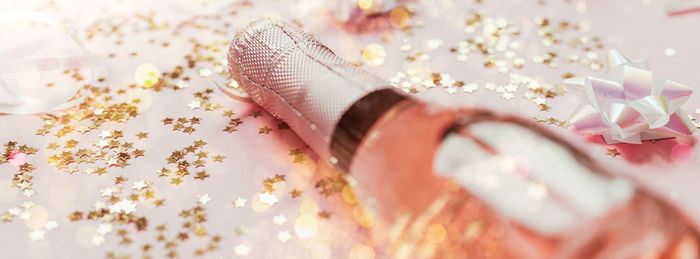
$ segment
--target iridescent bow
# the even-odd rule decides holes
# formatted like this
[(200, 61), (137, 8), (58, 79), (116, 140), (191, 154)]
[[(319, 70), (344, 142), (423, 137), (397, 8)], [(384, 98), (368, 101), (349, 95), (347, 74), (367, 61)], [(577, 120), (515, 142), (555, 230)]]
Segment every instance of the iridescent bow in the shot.
[(582, 92), (582, 100), (587, 100), (574, 114), (570, 120), (581, 133), (592, 135), (602, 135), (608, 144), (623, 142), (640, 144), (640, 141), (691, 135), (696, 128), (679, 106), (686, 102), (692, 93), (692, 89), (679, 83), (652, 74), (646, 62), (642, 61), (631, 62), (616, 50), (611, 50), (607, 56), (604, 73), (589, 75), (584, 78), (575, 78), (564, 81)]

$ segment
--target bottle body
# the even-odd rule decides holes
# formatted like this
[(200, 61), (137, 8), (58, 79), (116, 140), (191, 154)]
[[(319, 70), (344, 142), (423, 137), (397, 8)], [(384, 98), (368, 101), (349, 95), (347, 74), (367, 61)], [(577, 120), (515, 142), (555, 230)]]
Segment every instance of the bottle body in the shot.
[(380, 258), (693, 258), (698, 258), (698, 233), (690, 221), (680, 212), (629, 181), (615, 177), (567, 142), (524, 120), (475, 109), (452, 110), (422, 103), (395, 91), (384, 81), (337, 57), (327, 47), (299, 29), (278, 21), (264, 19), (253, 23), (237, 34), (229, 50), (230, 73), (254, 100), (276, 117), (285, 121), (320, 157), (348, 172), (348, 182), (354, 187), (361, 203), (374, 222), (371, 233)]
[[(563, 189), (587, 188), (594, 189), (580, 195), (584, 198), (569, 197), (549, 180), (532, 180), (538, 176), (514, 177), (531, 187), (533, 181), (539, 181), (539, 197), (531, 197), (531, 188), (518, 194), (517, 184), (500, 189), (496, 188), (490, 194), (478, 194), (483, 191), (463, 180), (464, 176), (474, 172), (474, 168), (447, 173), (435, 172), (445, 136), (460, 134), (459, 121), (478, 115), (433, 106), (413, 101), (404, 101), (396, 104), (382, 115), (365, 135), (355, 153), (349, 168), (348, 177), (366, 210), (375, 220), (372, 230), (373, 239), (380, 253), (393, 258), (698, 258), (698, 235), (685, 217), (672, 208), (637, 188), (624, 186), (624, 194), (616, 194), (609, 197), (618, 197), (593, 213), (588, 213), (590, 200), (596, 200), (597, 192), (620, 193), (617, 182), (606, 178), (614, 178), (574, 157), (577, 164), (564, 165), (564, 168), (582, 167), (594, 176), (579, 178), (600, 187), (586, 186), (586, 183), (572, 183)], [(488, 156), (503, 157), (497, 145), (508, 146), (508, 139), (481, 137), (476, 129), (473, 136), (459, 136), (475, 143), (485, 156), (479, 159), (486, 160)], [(542, 151), (548, 138), (517, 122), (498, 121), (504, 124), (512, 124), (541, 138), (533, 145), (512, 142), (526, 152), (568, 152), (556, 149)], [(520, 195), (535, 199), (542, 199), (537, 208), (513, 212), (514, 201), (502, 201)], [(556, 214), (556, 210), (547, 209), (547, 199), (553, 200), (559, 207), (573, 212)], [(532, 170), (541, 170), (533, 157), (520, 157), (532, 165)], [(495, 183), (508, 182), (506, 178), (496, 178)], [(477, 150), (470, 150), (467, 154), (477, 156)], [(550, 139), (554, 145), (566, 145)], [(568, 224), (559, 218), (571, 218)], [(485, 125), (486, 130), (499, 126)], [(559, 172), (562, 177), (567, 177), (567, 172)], [(523, 133), (522, 139), (533, 137)], [(486, 174), (498, 174), (504, 172), (487, 172)], [(574, 171), (570, 178), (577, 179)]]

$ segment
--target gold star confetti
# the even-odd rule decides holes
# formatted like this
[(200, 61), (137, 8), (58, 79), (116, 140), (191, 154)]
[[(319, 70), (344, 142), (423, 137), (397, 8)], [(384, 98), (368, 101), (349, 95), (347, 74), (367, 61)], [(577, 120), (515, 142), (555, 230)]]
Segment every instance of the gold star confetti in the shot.
[(140, 139), (148, 138), (148, 133), (144, 132), (140, 132), (137, 134), (135, 135), (139, 138), (137, 139)]
[[(182, 178), (193, 173), (189, 170), (192, 166), (196, 167), (203, 167), (207, 165), (208, 152), (201, 150), (207, 143), (201, 140), (193, 141), (193, 144), (182, 149), (174, 150), (166, 160), (168, 164), (176, 164), (177, 169), (171, 170), (164, 167), (156, 172), (159, 177), (170, 177), (170, 183), (174, 185), (179, 185), (185, 180)], [(198, 172), (194, 173), (194, 179), (203, 180), (210, 176), (203, 170)], [(215, 162), (220, 162), (223, 160), (223, 156), (213, 156), (212, 161)], [(175, 176), (172, 175), (174, 172)]]
[[(176, 119), (167, 118), (163, 120), (165, 125), (171, 124), (172, 126), (172, 130), (174, 131), (178, 131), (190, 134), (195, 131), (194, 125), (199, 124), (201, 120), (201, 119), (196, 117), (188, 118), (181, 117)], [(168, 123), (165, 123), (166, 119)]]
[(273, 177), (263, 179), (263, 192), (270, 193), (275, 192), (274, 185), (277, 183), (285, 181), (285, 175), (277, 174)]
[(331, 213), (327, 211), (323, 210), (318, 212), (318, 217), (324, 219), (329, 219), (331, 215)]
[(57, 142), (52, 142), (51, 144), (50, 142), (48, 146), (47, 144), (47, 149), (55, 150), (56, 149), (60, 147)]
[(615, 157), (619, 155), (621, 155), (621, 153), (615, 148), (609, 148), (606, 150), (606, 154), (610, 156)]
[(225, 160), (225, 156), (221, 155), (216, 155), (212, 157), (212, 161), (215, 162), (222, 162), (223, 160), (224, 158)]
[(244, 235), (247, 234), (248, 230), (245, 226), (241, 225), (241, 226), (236, 227), (236, 230), (235, 228), (236, 233), (240, 235)]
[[(36, 169), (33, 165), (27, 162), (28, 156), (36, 153), (38, 149), (25, 145), (20, 145), (16, 142), (11, 141), (4, 144), (5, 152), (0, 155), (0, 165), (7, 163), (17, 166), (19, 173), (14, 174), (12, 181), (12, 186), (21, 190), (23, 195), (26, 197), (32, 197), (35, 193), (32, 181), (33, 177), (31, 173)], [(7, 221), (7, 217), (3, 217), (3, 221)]]
[(250, 117), (256, 118), (262, 115), (262, 112), (260, 111), (254, 111), (250, 113), (249, 116), (252, 116)]
[(83, 213), (79, 211), (74, 211), (76, 212), (71, 213), (69, 217), (70, 220), (73, 221), (77, 221), (82, 219), (83, 217)]
[(201, 172), (197, 172), (195, 177), (194, 178), (194, 179), (203, 180), (208, 177), (211, 176), (205, 172), (207, 171), (199, 171)]
[(173, 177), (175, 178), (171, 178), (170, 184), (177, 185), (181, 184), (183, 182), (182, 178), (178, 177)]
[(301, 196), (302, 195), (302, 191), (295, 188), (293, 190), (289, 192), (292, 198), (296, 198)]
[(286, 129), (290, 129), (289, 125), (285, 122), (280, 122), (277, 126), (278, 129), (281, 130)]
[(210, 100), (210, 95), (214, 93), (213, 89), (205, 89), (207, 90), (197, 92), (193, 94), (195, 98), (195, 99), (188, 104), (188, 107), (193, 110), (201, 108), (204, 108), (205, 111), (208, 111), (220, 109), (222, 107), (220, 104), (216, 103), (211, 103)]
[(237, 126), (244, 122), (239, 118), (231, 118), (228, 124), (224, 129), (223, 131), (230, 133), (238, 130)]
[(343, 176), (337, 173), (336, 175), (323, 178), (315, 181), (314, 187), (321, 190), (319, 191), (323, 196), (328, 197), (336, 193), (342, 192), (343, 189), (347, 183), (347, 182)]
[(293, 159), (293, 163), (302, 163), (307, 160), (306, 159), (303, 154), (299, 148), (295, 148), (290, 150), (289, 155), (294, 157)]
[(114, 183), (117, 184), (121, 184), (127, 181), (129, 179), (127, 178), (122, 175), (121, 175), (117, 177), (115, 177)]
[(261, 128), (259, 128), (258, 133), (259, 134), (269, 134), (272, 130), (272, 129), (266, 126), (265, 126)]
[(547, 124), (557, 126), (563, 128), (567, 128), (571, 126), (571, 125), (568, 121), (564, 120), (559, 120), (555, 118), (551, 117), (547, 118), (548, 117), (538, 116), (537, 116), (533, 118), (538, 122), (547, 123)]
[(222, 115), (226, 117), (230, 117), (236, 114), (231, 110), (227, 110), (223, 112)]
[(162, 120), (163, 124), (165, 125), (172, 124), (174, 120), (175, 119), (170, 118), (166, 118)]

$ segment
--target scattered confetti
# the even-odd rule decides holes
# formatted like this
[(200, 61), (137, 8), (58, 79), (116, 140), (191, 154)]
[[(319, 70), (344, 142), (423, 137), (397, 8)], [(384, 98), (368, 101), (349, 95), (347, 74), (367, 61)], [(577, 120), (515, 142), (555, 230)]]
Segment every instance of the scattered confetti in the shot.
[(163, 124), (166, 125), (172, 125), (172, 130), (174, 131), (178, 131), (190, 134), (195, 131), (194, 125), (200, 124), (201, 120), (201, 119), (197, 117), (192, 117), (188, 119), (188, 118), (181, 117), (176, 119), (170, 118), (166, 118), (162, 120)]
[(619, 155), (621, 155), (621, 153), (615, 148), (609, 148), (606, 150), (606, 154), (610, 156), (615, 157)]
[(286, 217), (283, 215), (277, 215), (279, 216), (274, 216), (272, 221), (273, 223), (273, 224), (281, 226), (282, 225), (287, 221)]
[(287, 231), (279, 231), (277, 235), (277, 239), (282, 242), (285, 243), (290, 240), (292, 239), (292, 235)]
[(235, 245), (234, 251), (237, 256), (248, 256), (250, 252), (250, 247), (244, 244), (240, 244), (236, 246)]
[(677, 55), (677, 50), (673, 48), (667, 48), (664, 50), (664, 54), (669, 57), (673, 57)]
[(299, 148), (295, 148), (295, 149), (290, 150), (289, 155), (292, 156), (293, 156), (293, 163), (302, 163), (307, 160), (306, 159), (302, 152)]
[(238, 198), (233, 202), (234, 206), (234, 207), (238, 208), (243, 207), (245, 206), (247, 201), (246, 199)]

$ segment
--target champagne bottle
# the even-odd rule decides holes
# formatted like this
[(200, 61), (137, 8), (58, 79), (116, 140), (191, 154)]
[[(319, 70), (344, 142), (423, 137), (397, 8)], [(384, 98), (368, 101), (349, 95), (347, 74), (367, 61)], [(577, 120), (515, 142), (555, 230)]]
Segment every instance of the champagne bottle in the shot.
[(372, 237), (380, 258), (694, 258), (700, 256), (697, 230), (689, 219), (677, 209), (631, 181), (616, 176), (597, 164), (571, 144), (531, 122), (516, 117), (476, 108), (456, 109), (419, 101), (397, 91), (384, 81), (339, 58), (327, 47), (299, 29), (276, 20), (262, 19), (251, 24), (239, 32), (231, 44), (229, 52), (230, 72), (252, 99), (276, 117), (284, 121), (324, 160), (347, 172), (346, 178), (356, 191), (367, 214), (373, 216)]

